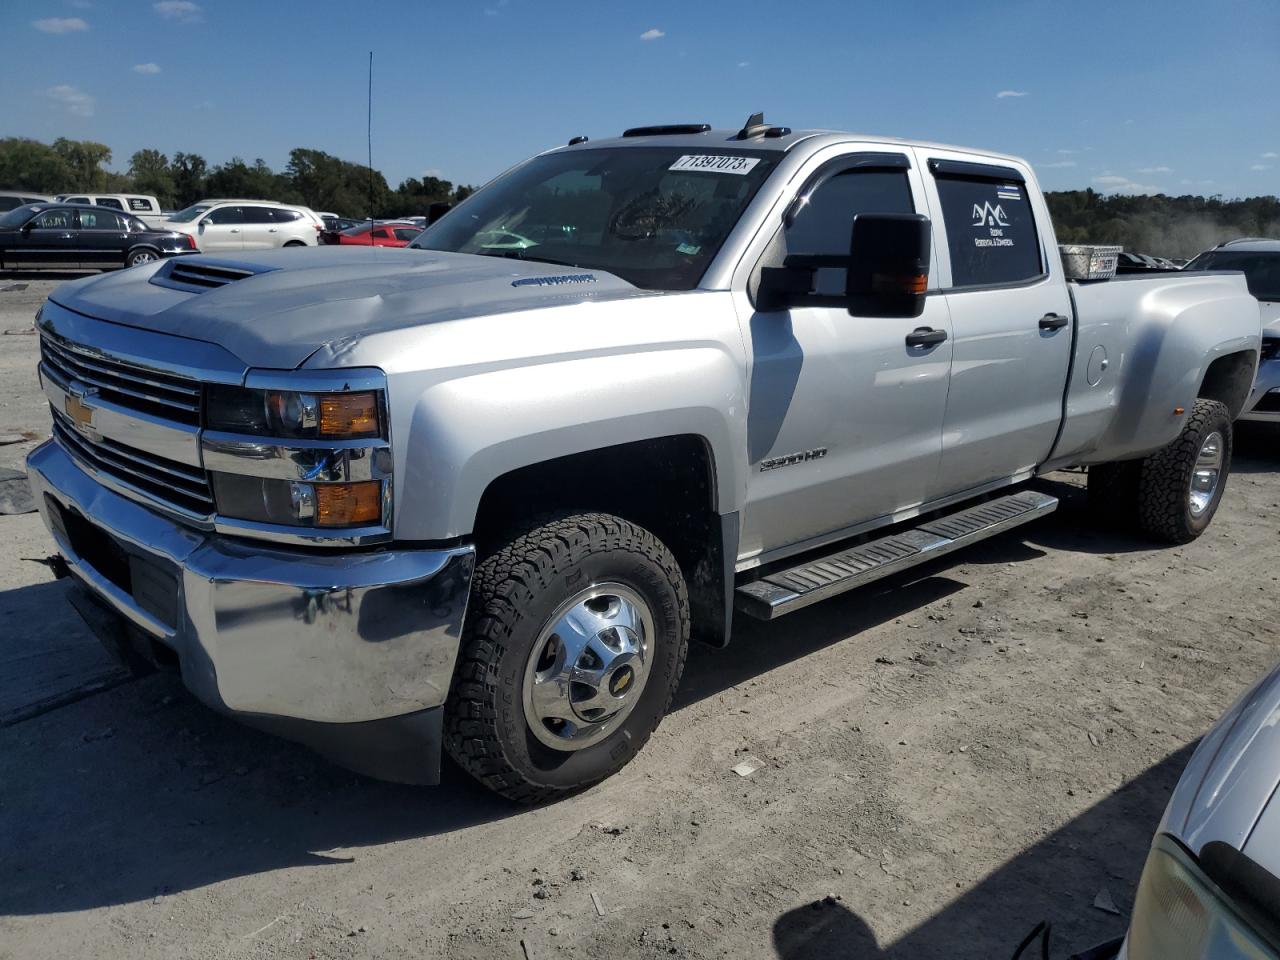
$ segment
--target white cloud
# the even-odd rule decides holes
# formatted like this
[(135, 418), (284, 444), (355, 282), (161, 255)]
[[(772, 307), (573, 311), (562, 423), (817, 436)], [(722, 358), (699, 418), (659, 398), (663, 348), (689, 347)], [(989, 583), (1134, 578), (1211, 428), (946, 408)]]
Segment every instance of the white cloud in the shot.
[(995, 95), (997, 99), (1014, 98), (1018, 98), (1028, 96), (1030, 92), (1008, 89), (1001, 90)]
[(62, 34), (89, 30), (89, 25), (82, 19), (78, 17), (64, 18), (52, 17), (33, 21), (33, 26), (38, 30), (52, 34)]
[(1172, 168), (1162, 165), (1160, 166), (1156, 166), (1136, 169), (1135, 173), (1144, 174), (1172, 173)]
[(644, 41), (649, 41), (661, 38), (665, 36), (665, 32), (655, 28), (651, 28), (640, 35), (640, 39)]
[(49, 88), (44, 92), (47, 97), (63, 106), (73, 116), (88, 117), (93, 115), (96, 102), (95, 98), (73, 86), (64, 84)]
[(1133, 181), (1126, 177), (1118, 175), (1103, 175), (1093, 178), (1093, 183), (1100, 187), (1103, 192), (1112, 193), (1139, 194), (1153, 194), (1161, 192), (1161, 187), (1143, 184)]
[(1264, 171), (1272, 169), (1272, 164), (1265, 164), (1257, 163), (1250, 166), (1250, 170), (1255, 171)]
[(191, 0), (159, 0), (153, 4), (153, 9), (164, 18), (186, 23), (194, 23), (201, 22), (203, 18), (201, 6)]
[(1273, 151), (1269, 151), (1261, 154), (1262, 159), (1276, 159), (1280, 158), (1280, 153)]
[(162, 72), (161, 67), (153, 62), (149, 62), (136, 65), (132, 67), (133, 72), (145, 75), (155, 75)]

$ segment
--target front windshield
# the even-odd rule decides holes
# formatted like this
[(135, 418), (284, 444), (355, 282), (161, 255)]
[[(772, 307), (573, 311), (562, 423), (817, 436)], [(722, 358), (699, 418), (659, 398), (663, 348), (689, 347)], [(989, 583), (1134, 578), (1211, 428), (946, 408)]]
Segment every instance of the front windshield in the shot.
[(1188, 271), (1207, 270), (1228, 270), (1244, 272), (1249, 291), (1256, 299), (1266, 301), (1280, 301), (1280, 253), (1220, 250), (1206, 252), (1197, 257), (1183, 269)]
[(682, 291), (695, 287), (737, 220), (776, 162), (777, 153), (716, 148), (643, 147), (569, 151), (536, 157), (483, 189), (424, 232), (410, 246), (415, 248), (545, 262), (610, 272), (641, 288)]
[(167, 219), (176, 222), (189, 222), (195, 219), (211, 208), (209, 204), (195, 204), (175, 213), (169, 215)]
[(22, 225), (36, 213), (41, 207), (28, 205), (19, 207), (0, 215), (0, 229), (13, 229)]

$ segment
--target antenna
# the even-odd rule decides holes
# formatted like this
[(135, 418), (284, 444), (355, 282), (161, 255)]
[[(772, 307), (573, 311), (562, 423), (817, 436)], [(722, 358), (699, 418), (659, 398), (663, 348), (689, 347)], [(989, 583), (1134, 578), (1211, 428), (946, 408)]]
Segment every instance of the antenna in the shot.
[(367, 119), (367, 138), (368, 160), (369, 192), (369, 216), (371, 224), (370, 244), (373, 240), (372, 227), (374, 216), (374, 176), (372, 164), (372, 139), (371, 135), (373, 51), (369, 52)]

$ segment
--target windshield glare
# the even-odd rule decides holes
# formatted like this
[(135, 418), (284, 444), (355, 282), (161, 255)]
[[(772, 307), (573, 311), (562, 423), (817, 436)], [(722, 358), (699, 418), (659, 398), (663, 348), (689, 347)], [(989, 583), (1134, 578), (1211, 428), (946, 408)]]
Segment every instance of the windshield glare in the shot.
[(189, 222), (195, 219), (208, 210), (210, 206), (206, 204), (195, 204), (175, 213), (169, 215), (168, 220), (176, 222)]
[(1257, 300), (1280, 301), (1280, 253), (1255, 252), (1222, 250), (1203, 253), (1186, 266), (1183, 270), (1228, 270), (1244, 272), (1249, 291)]
[(701, 148), (622, 148), (570, 151), (536, 157), (489, 185), (421, 234), (410, 246), (415, 248), (546, 262), (610, 272), (641, 288), (682, 291), (695, 287), (728, 234), (776, 162), (776, 154), (719, 148)]

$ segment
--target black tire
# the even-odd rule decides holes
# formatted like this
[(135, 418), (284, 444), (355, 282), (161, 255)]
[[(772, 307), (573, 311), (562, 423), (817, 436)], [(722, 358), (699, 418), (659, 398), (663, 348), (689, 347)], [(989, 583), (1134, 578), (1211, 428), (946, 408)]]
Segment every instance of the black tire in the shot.
[[(1172, 544), (1183, 544), (1195, 539), (1208, 527), (1221, 501), (1230, 469), (1232, 450), (1232, 422), (1228, 408), (1221, 402), (1198, 398), (1178, 438), (1166, 447), (1141, 461), (1138, 512), (1139, 524), (1145, 533), (1155, 539)], [(1193, 513), (1190, 499), (1191, 483), (1204, 440), (1216, 431), (1222, 438), (1222, 460), (1216, 487), (1207, 506), (1198, 516)]]
[(130, 251), (126, 258), (126, 266), (132, 267), (159, 259), (158, 253), (154, 250), (147, 248), (143, 248)]
[[(476, 570), (455, 678), (445, 712), (445, 746), (455, 761), (479, 781), (505, 797), (523, 803), (542, 803), (586, 788), (617, 772), (643, 747), (664, 716), (681, 677), (687, 653), (690, 628), (689, 602), (683, 576), (671, 552), (650, 532), (618, 517), (602, 514), (580, 514), (553, 520), (514, 538), (483, 560)], [(655, 628), (648, 679), (631, 712), (606, 738), (576, 751), (552, 749), (534, 735), (525, 714), (522, 691), (528, 660), (545, 625), (561, 603), (592, 583), (615, 581), (635, 591), (648, 605)]]
[(1119, 528), (1132, 528), (1135, 524), (1138, 512), (1139, 494), (1142, 461), (1136, 460), (1095, 465), (1089, 467), (1087, 477), (1087, 503), (1090, 516), (1098, 523), (1110, 529)]

